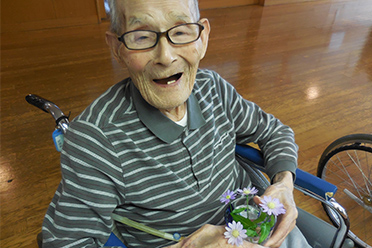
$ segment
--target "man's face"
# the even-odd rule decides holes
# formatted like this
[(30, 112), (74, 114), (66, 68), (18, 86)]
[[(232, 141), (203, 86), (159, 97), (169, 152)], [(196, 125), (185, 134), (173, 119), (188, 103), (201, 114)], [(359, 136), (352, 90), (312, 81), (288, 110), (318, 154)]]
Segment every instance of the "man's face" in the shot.
[[(161, 37), (158, 43), (154, 48), (138, 51), (128, 50), (122, 43), (119, 47), (118, 56), (119, 61), (124, 62), (128, 69), (131, 77), (142, 96), (149, 104), (161, 110), (170, 110), (182, 105), (188, 98), (192, 90), (200, 60), (204, 57), (207, 47), (209, 31), (209, 25), (208, 20), (204, 19), (199, 22), (206, 28), (200, 37), (197, 41), (184, 45), (175, 45), (170, 43), (165, 36)], [(119, 2), (120, 9), (124, 11), (125, 22), (122, 33), (134, 30), (151, 30), (159, 32), (163, 32), (179, 24), (198, 22), (193, 5), (193, 0), (170, 0), (166, 1), (152, 0), (124, 0)]]

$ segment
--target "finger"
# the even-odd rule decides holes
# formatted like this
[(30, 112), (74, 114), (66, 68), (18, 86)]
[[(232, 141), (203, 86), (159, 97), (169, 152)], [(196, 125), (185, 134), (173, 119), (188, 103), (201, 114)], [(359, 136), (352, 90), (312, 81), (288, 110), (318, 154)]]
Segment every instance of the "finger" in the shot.
[(293, 221), (288, 224), (288, 223), (284, 221), (282, 222), (278, 222), (271, 237), (270, 236), (269, 240), (264, 244), (270, 247), (279, 247), (284, 241), (287, 236), (293, 229), (295, 227), (296, 221)]
[(258, 205), (262, 203), (261, 197), (258, 196), (254, 196), (253, 199), (254, 202)]
[(239, 246), (239, 248), (268, 248), (270, 247), (259, 245), (260, 244), (255, 244), (247, 241), (243, 241), (243, 245)]

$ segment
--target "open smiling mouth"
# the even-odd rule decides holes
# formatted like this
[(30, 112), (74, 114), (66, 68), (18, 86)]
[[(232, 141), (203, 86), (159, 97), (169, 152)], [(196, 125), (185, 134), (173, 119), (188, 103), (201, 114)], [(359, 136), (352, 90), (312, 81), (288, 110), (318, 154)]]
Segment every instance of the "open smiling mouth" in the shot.
[(168, 85), (172, 84), (176, 82), (181, 78), (182, 74), (183, 73), (177, 73), (179, 74), (175, 74), (167, 78), (159, 79), (154, 79), (153, 81), (158, 84)]

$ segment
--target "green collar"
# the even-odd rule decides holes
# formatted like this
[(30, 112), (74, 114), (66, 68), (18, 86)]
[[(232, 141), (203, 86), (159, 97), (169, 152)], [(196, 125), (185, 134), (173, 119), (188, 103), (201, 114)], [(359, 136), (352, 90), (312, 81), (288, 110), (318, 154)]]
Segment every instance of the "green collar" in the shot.
[[(145, 101), (138, 90), (131, 81), (131, 95), (133, 98), (134, 104), (138, 114), (139, 118), (148, 129), (155, 135), (160, 139), (167, 143), (170, 143), (177, 139), (182, 133), (184, 131), (184, 127), (181, 127), (161, 113), (158, 109), (154, 107)], [(201, 112), (201, 110), (197, 100), (195, 96), (192, 92), (187, 101), (188, 119), (188, 129), (193, 130), (202, 127), (206, 122)]]

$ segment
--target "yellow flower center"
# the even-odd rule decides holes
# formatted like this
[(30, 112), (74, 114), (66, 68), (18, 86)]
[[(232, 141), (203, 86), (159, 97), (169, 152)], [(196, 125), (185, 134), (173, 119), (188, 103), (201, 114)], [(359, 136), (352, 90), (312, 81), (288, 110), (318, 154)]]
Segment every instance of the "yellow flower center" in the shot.
[(271, 202), (270, 202), (267, 204), (268, 208), (273, 209), (276, 207), (275, 203)]
[(231, 197), (232, 196), (228, 195), (227, 194), (226, 199), (230, 199)]
[(247, 195), (251, 193), (251, 191), (249, 190), (245, 190), (244, 193), (245, 194)]
[(231, 234), (232, 234), (233, 237), (237, 238), (239, 235), (239, 231), (237, 230), (233, 230)]

